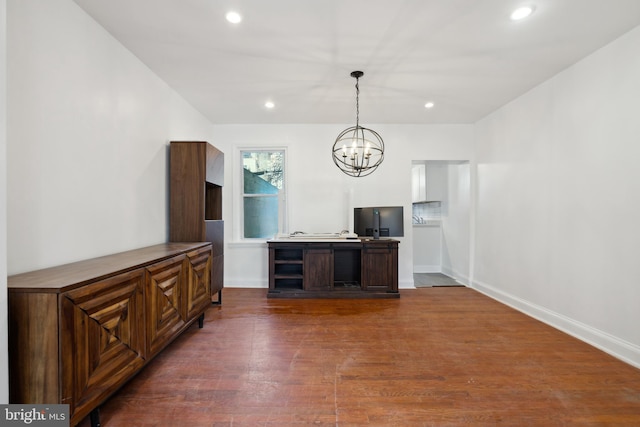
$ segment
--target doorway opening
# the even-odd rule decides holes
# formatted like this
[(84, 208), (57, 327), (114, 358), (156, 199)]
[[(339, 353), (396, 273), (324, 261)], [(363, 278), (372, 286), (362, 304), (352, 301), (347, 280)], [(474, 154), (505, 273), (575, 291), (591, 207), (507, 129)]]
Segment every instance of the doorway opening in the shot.
[(465, 286), (469, 284), (471, 187), (470, 164), (468, 160), (413, 160), (412, 165), (412, 214), (414, 287), (445, 286)]

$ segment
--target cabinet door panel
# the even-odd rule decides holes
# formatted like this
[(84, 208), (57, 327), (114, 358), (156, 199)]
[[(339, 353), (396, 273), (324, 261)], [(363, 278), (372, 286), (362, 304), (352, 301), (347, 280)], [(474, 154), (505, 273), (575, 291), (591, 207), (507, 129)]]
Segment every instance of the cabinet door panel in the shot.
[(184, 271), (185, 255), (181, 255), (153, 265), (147, 268), (146, 293), (146, 325), (147, 357), (151, 357), (169, 343), (185, 324), (184, 310), (181, 306), (181, 300), (182, 284), (184, 280)]
[(224, 221), (219, 220), (217, 221), (206, 221), (206, 241), (212, 242), (212, 250), (213, 262), (211, 270), (211, 295), (215, 294), (223, 289), (223, 281), (224, 277), (223, 272), (224, 248)]
[(184, 299), (186, 313), (185, 314), (185, 319), (190, 319), (197, 315), (211, 303), (211, 288), (210, 284), (212, 263), (211, 250), (207, 248), (188, 253), (187, 256), (189, 260), (188, 277), (186, 284), (186, 295)]
[(144, 364), (144, 340), (142, 327), (144, 269), (139, 269), (65, 293), (61, 298), (61, 360), (63, 376), (62, 381), (62, 403), (69, 403), (72, 419), (79, 420), (87, 414), (95, 403), (113, 392)]
[(324, 249), (306, 249), (304, 255), (303, 276), (304, 274), (304, 290), (327, 290), (332, 289), (333, 285), (334, 267), (333, 250), (329, 248)]
[(397, 291), (397, 247), (387, 246), (379, 247), (364, 245), (362, 253), (362, 284), (364, 289), (369, 290), (376, 290)]

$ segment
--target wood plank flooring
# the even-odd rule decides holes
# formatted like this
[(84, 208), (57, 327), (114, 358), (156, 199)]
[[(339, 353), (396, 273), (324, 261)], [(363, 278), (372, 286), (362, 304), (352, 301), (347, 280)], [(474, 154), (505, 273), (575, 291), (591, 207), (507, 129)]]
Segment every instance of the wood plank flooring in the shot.
[(213, 306), (207, 311), (204, 330), (194, 325), (100, 408), (103, 427), (122, 426), (449, 426), (468, 425), (543, 426), (640, 425), (640, 370), (468, 288), (446, 287), (401, 290), (401, 299), (370, 300), (314, 299), (294, 300), (266, 299), (266, 289), (225, 289), (222, 307)]

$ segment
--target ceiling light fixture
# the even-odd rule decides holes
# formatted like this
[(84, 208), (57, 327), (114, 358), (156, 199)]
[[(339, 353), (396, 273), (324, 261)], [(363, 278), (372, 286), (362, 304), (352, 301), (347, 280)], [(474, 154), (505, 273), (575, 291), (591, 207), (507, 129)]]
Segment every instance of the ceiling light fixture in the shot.
[(428, 102), (425, 104), (425, 108), (430, 109), (434, 107), (436, 105), (432, 102)]
[(521, 20), (529, 16), (533, 13), (534, 9), (533, 6), (524, 6), (514, 10), (510, 16), (511, 20), (518, 21), (516, 20)]
[(242, 16), (238, 13), (234, 11), (229, 11), (225, 16), (226, 20), (231, 23), (236, 24), (240, 23), (242, 20)]
[(356, 125), (343, 130), (337, 137), (332, 149), (332, 153), (333, 161), (340, 170), (346, 174), (353, 177), (362, 177), (371, 174), (382, 162), (384, 158), (384, 142), (378, 133), (370, 129), (365, 128), (359, 125), (359, 78), (365, 74), (361, 71), (353, 71), (350, 75), (356, 79)]
[(276, 106), (275, 105), (272, 101), (269, 101), (265, 102), (265, 107), (268, 109), (272, 109)]

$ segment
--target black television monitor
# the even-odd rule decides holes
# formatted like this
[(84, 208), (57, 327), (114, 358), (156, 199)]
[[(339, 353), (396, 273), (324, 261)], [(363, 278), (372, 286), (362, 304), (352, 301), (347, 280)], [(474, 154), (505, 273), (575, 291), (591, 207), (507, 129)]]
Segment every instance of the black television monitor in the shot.
[(377, 238), (382, 237), (403, 237), (403, 206), (392, 206), (390, 207), (364, 207), (354, 208), (354, 232), (360, 236)]

